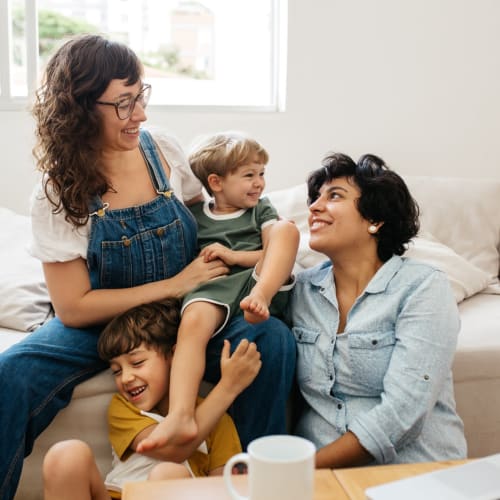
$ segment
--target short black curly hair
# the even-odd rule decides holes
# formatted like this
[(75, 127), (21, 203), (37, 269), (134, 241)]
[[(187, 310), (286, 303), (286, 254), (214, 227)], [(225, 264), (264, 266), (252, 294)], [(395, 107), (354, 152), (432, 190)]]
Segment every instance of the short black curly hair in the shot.
[(308, 205), (312, 204), (319, 196), (320, 190), (325, 183), (337, 178), (345, 177), (353, 181), (360, 190), (361, 194), (357, 202), (358, 211), (364, 219), (374, 223), (383, 223), (374, 236), (377, 240), (377, 250), (378, 256), (382, 262), (386, 262), (394, 255), (401, 255), (405, 252), (407, 243), (419, 233), (419, 209), (418, 205), (411, 195), (407, 186), (403, 179), (388, 167), (381, 158), (372, 154), (364, 154), (356, 163), (348, 156), (341, 153), (334, 152), (326, 155), (322, 162), (322, 167), (312, 172), (307, 179), (308, 191)]

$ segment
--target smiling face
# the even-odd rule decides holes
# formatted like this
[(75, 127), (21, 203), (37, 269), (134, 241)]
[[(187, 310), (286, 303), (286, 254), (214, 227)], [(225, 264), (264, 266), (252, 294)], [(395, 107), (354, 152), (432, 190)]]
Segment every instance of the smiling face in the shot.
[(256, 206), (260, 198), (265, 187), (265, 165), (259, 161), (257, 155), (252, 162), (240, 166), (233, 172), (229, 173), (223, 177), (217, 176), (212, 188), (213, 193), (215, 200), (215, 206), (218, 211), (225, 211), (229, 212), (237, 210), (251, 208)]
[(325, 254), (331, 259), (343, 255), (355, 255), (358, 251), (368, 249), (377, 251), (375, 240), (368, 230), (371, 223), (362, 217), (357, 208), (357, 200), (361, 194), (360, 190), (353, 181), (345, 177), (340, 177), (324, 183), (319, 191), (319, 195), (309, 207), (310, 247), (315, 250)]
[[(106, 105), (97, 105), (102, 121), (102, 149), (106, 152), (129, 151), (138, 147), (139, 143), (139, 130), (141, 123), (147, 119), (144, 109), (138, 100), (135, 105), (134, 109), (129, 117), (124, 120), (119, 120), (114, 106)], [(139, 79), (134, 85), (126, 85), (127, 80), (112, 79), (104, 93), (99, 97), (98, 101), (109, 102), (116, 102), (129, 97), (135, 98), (138, 95), (142, 87), (142, 83)]]
[(168, 393), (172, 355), (165, 356), (141, 343), (140, 346), (125, 354), (113, 358), (110, 362), (111, 367), (119, 393), (131, 403), (141, 410), (150, 411), (155, 408), (164, 416), (168, 411)]

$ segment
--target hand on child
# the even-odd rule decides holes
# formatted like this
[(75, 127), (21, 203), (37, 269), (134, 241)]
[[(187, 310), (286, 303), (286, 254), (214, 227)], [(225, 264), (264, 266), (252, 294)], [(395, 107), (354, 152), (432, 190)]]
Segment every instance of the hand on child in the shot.
[(219, 243), (214, 243), (206, 246), (201, 250), (200, 255), (204, 258), (205, 262), (209, 262), (218, 259), (222, 260), (227, 266), (232, 266), (237, 264), (236, 256), (236, 252), (225, 246)]
[(247, 387), (255, 378), (260, 370), (262, 363), (256, 344), (245, 339), (243, 339), (236, 348), (231, 356), (230, 353), (230, 344), (228, 340), (224, 340), (224, 344), (221, 355), (221, 383), (227, 384), (228, 390), (232, 390), (237, 395)]
[(208, 261), (203, 257), (197, 257), (179, 273), (176, 276), (177, 283), (176, 288), (180, 296), (183, 296), (201, 284), (211, 279), (225, 275), (229, 273), (229, 269), (225, 263), (220, 259), (215, 258), (209, 261)]

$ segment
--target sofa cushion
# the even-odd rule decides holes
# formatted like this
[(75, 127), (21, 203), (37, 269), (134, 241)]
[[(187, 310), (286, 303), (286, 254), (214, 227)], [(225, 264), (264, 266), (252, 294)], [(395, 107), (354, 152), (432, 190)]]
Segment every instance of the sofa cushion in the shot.
[(447, 274), (457, 303), (485, 289), (488, 285), (490, 281), (490, 276), (484, 271), (475, 266), (458, 254), (452, 249), (445, 245), (436, 241), (431, 234), (425, 234), (425, 237), (418, 237), (411, 241), (407, 250), (405, 256), (425, 262), (443, 271)]
[(455, 382), (460, 382), (484, 379), (500, 379), (500, 365), (499, 361), (500, 343), (500, 295), (480, 293), (462, 302), (459, 306), (461, 325), (453, 368)]
[(500, 255), (500, 181), (491, 179), (413, 176), (404, 176), (405, 181), (421, 209), (421, 230), (431, 234), (440, 242), (451, 248), (475, 266), (487, 272), (493, 282), (498, 280)]
[(34, 258), (28, 253), (27, 248), (31, 233), (30, 219), (5, 208), (0, 207), (0, 223), (2, 230), (0, 237), (0, 327), (9, 328), (22, 331), (33, 331), (51, 316), (52, 311), (40, 261)]

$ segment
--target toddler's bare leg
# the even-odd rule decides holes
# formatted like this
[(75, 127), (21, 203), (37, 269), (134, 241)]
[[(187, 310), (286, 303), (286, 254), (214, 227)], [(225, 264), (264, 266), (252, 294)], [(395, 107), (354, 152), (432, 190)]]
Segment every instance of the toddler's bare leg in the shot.
[(76, 440), (69, 440), (57, 443), (49, 449), (44, 459), (43, 465), (44, 495), (44, 500), (109, 500), (110, 498), (95, 462), (92, 451), (88, 445), (82, 441)]
[(142, 452), (163, 446), (167, 444), (184, 444), (193, 440), (197, 435), (198, 427), (194, 417), (195, 413), (196, 400), (205, 368), (206, 345), (225, 317), (225, 310), (221, 307), (208, 302), (198, 301), (190, 304), (186, 307), (182, 316), (173, 358), (170, 379), (169, 406), (168, 414), (164, 420), (158, 424), (151, 434), (138, 445), (137, 451)]
[(248, 296), (240, 302), (240, 306), (244, 313), (245, 320), (251, 323), (258, 323), (269, 318), (269, 306), (273, 297), (288, 280), (292, 271), (296, 256), (300, 237), (298, 230), (294, 224), (288, 221), (280, 220), (270, 228), (266, 244), (263, 249), (263, 256), (255, 268), (259, 279)]

